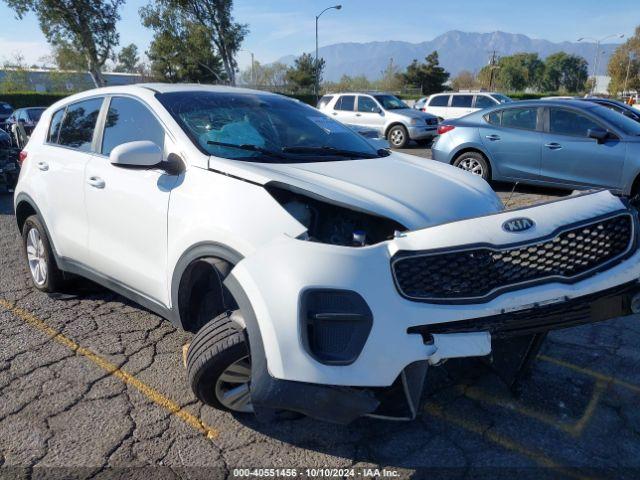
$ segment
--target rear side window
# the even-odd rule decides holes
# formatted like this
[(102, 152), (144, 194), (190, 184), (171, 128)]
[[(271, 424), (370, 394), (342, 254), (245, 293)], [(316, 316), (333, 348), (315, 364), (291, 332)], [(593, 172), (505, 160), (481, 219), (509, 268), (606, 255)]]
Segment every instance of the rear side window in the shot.
[(495, 111), (485, 115), (485, 120), (489, 123), (493, 125), (500, 125), (501, 121), (501, 111)]
[(324, 95), (319, 101), (317, 107), (319, 109), (324, 107), (333, 99), (333, 95)]
[(60, 130), (62, 119), (64, 115), (65, 109), (60, 109), (53, 114), (48, 134), (47, 141), (50, 143), (58, 143), (58, 138)]
[(154, 115), (140, 102), (130, 98), (116, 97), (111, 100), (107, 115), (101, 152), (105, 155), (109, 155), (114, 148), (121, 144), (136, 141), (148, 140), (153, 142), (161, 148), (164, 144), (164, 130)]
[(429, 103), (429, 106), (436, 107), (444, 107), (448, 106), (450, 96), (448, 95), (440, 95), (438, 96), (432, 97)]
[(97, 118), (103, 101), (102, 97), (75, 103), (68, 106), (61, 126), (58, 144), (77, 149), (81, 151), (90, 151)]
[(451, 107), (466, 108), (471, 108), (473, 100), (473, 95), (454, 95), (452, 98)]
[(335, 106), (335, 110), (354, 111), (355, 103), (355, 96), (351, 95), (343, 95), (337, 101)]
[(550, 108), (549, 113), (549, 129), (550, 133), (573, 136), (579, 136), (586, 137), (589, 129), (595, 128), (599, 128), (600, 126), (589, 118), (576, 112), (557, 108)]
[(502, 118), (501, 125), (504, 127), (532, 130), (536, 130), (537, 120), (537, 108), (516, 108), (504, 110), (502, 112)]
[(481, 109), (487, 108), (496, 105), (495, 101), (489, 97), (484, 95), (478, 95), (477, 97), (476, 95), (476, 100), (475, 107)]

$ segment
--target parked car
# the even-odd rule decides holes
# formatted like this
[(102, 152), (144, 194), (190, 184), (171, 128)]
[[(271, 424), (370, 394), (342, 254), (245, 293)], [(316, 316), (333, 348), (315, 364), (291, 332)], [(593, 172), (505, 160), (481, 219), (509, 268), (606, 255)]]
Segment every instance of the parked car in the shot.
[(0, 129), (0, 150), (3, 150), (11, 147), (12, 145), (12, 141), (10, 135), (6, 132), (4, 130)]
[(603, 187), (625, 195), (640, 193), (640, 124), (612, 110), (590, 102), (570, 100), (542, 101), (541, 100), (510, 103), (440, 125), (440, 136), (432, 148), (433, 158), (438, 161), (454, 165), (489, 179), (576, 189)]
[(13, 113), (13, 109), (11, 105), (9, 103), (5, 102), (0, 102), (0, 129), (3, 129), (7, 120), (12, 113)]
[(628, 117), (637, 122), (640, 122), (640, 111), (625, 103), (617, 100), (594, 97), (587, 97), (579, 100), (592, 102), (615, 111), (624, 115)]
[(425, 104), (428, 99), (428, 97), (423, 97), (419, 99), (414, 103), (413, 108), (419, 110), (424, 111), (424, 108)]
[(84, 91), (57, 102), (45, 112), (21, 155), (22, 169), (13, 203), (33, 286), (46, 293), (61, 289), (68, 273), (85, 276), (141, 304), (194, 334), (187, 352), (189, 382), (199, 400), (218, 408), (261, 415), (284, 409), (343, 424), (364, 415), (407, 419), (416, 416), (427, 367), (455, 357), (487, 357), (492, 351), (492, 338), (504, 338), (520, 356), (509, 355), (509, 364), (523, 365), (548, 330), (622, 316), (638, 310), (640, 303), (640, 264), (633, 206), (604, 191), (512, 212), (504, 211), (500, 199), (485, 181), (451, 166), (373, 147), (357, 133), (303, 103), (271, 93), (217, 86), (170, 84), (141, 84)]
[(438, 120), (434, 116), (412, 109), (395, 96), (385, 93), (339, 93), (326, 95), (321, 99), (318, 105), (319, 110), (331, 116), (345, 124), (365, 127), (375, 129), (388, 140), (392, 148), (404, 148), (410, 140), (421, 142), (430, 142), (437, 133)]
[(12, 114), (7, 119), (5, 123), (6, 127), (5, 130), (11, 133), (14, 125), (18, 123), (22, 124), (27, 135), (30, 135), (37, 124), (43, 112), (45, 111), (46, 107), (30, 107), (26, 108), (15, 109)]
[(422, 110), (436, 116), (441, 121), (448, 119), (458, 118), (483, 109), (511, 102), (510, 98), (502, 94), (495, 92), (459, 93), (454, 92), (450, 92), (430, 95)]

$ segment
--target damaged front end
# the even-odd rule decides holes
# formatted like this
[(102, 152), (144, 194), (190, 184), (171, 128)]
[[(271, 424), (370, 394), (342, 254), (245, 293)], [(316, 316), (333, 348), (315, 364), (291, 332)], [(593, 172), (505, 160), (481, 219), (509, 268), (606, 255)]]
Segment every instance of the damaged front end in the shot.
[(271, 194), (308, 230), (301, 238), (278, 238), (238, 263), (225, 282), (245, 316), (252, 358), (251, 400), (258, 416), (281, 409), (296, 411), (322, 420), (346, 423), (365, 415), (381, 418), (412, 419), (417, 413), (428, 367), (452, 358), (492, 356), (495, 367), (510, 385), (519, 379), (534, 359), (547, 331), (610, 319), (637, 312), (640, 307), (640, 255), (637, 248), (637, 216), (635, 210), (608, 192), (597, 192), (520, 210), (461, 220), (411, 231), (396, 222), (336, 205), (327, 206), (302, 192), (279, 188)]

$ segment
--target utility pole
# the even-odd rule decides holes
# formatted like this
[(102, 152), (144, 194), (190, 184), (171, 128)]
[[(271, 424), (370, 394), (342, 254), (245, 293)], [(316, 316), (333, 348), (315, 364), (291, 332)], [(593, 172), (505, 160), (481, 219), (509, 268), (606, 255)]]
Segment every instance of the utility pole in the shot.
[(628, 63), (626, 73), (623, 90), (622, 95), (623, 93), (623, 98), (624, 98), (627, 88), (628, 80), (630, 72), (630, 67), (631, 63), (635, 56), (634, 52), (630, 52), (628, 56)]
[(490, 74), (489, 87), (489, 91), (493, 91), (494, 70), (497, 68), (497, 57), (495, 48), (492, 52), (492, 53), (489, 65), (490, 65)]

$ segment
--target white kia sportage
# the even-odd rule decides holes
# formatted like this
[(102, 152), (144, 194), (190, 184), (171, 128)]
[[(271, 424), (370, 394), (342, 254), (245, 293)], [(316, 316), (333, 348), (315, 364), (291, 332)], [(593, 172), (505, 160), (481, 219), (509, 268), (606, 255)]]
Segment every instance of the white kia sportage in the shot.
[[(206, 403), (222, 409), (268, 415), (277, 410), (293, 410), (324, 420), (348, 422), (362, 415), (414, 418), (428, 367), (450, 358), (487, 356), (497, 344), (518, 345), (522, 358), (530, 359), (548, 330), (626, 315), (639, 309), (640, 255), (637, 250), (636, 210), (605, 190), (517, 211), (504, 211), (500, 200), (484, 180), (454, 167), (373, 147), (366, 139), (309, 106), (275, 94), (226, 87), (144, 84), (85, 91), (58, 102), (46, 110), (21, 156), (22, 168), (15, 196), (15, 210), (33, 283), (44, 292), (56, 291), (73, 274), (89, 278), (133, 300), (195, 334), (188, 352), (188, 375), (196, 396)], [(398, 389), (405, 401), (389, 403), (388, 389)]]

